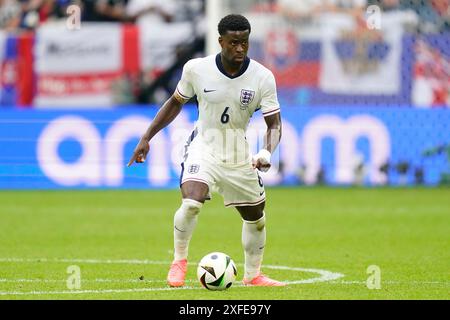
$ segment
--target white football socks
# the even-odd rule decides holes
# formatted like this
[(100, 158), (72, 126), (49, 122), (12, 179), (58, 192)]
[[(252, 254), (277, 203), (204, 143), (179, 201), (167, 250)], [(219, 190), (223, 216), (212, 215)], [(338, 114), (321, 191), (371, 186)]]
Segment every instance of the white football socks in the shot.
[(260, 271), (261, 266), (263, 258), (264, 248), (266, 240), (265, 218), (265, 214), (258, 220), (254, 221), (249, 221), (243, 220), (242, 237), (242, 244), (244, 249), (245, 255), (245, 268), (244, 277), (246, 280), (250, 280), (257, 276)]
[(198, 220), (198, 214), (203, 204), (200, 202), (190, 199), (183, 199), (182, 204), (175, 214), (174, 219), (174, 259), (177, 260), (187, 259), (188, 253), (188, 249), (189, 243)]

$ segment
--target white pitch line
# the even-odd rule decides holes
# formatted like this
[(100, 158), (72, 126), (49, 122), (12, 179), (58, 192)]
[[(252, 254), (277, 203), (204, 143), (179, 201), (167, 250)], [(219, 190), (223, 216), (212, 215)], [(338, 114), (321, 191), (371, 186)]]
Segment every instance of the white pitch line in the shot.
[(171, 262), (164, 261), (143, 260), (133, 259), (116, 259), (118, 260), (107, 259), (103, 260), (99, 259), (88, 259), (66, 258), (55, 258), (51, 259), (45, 258), (37, 258), (33, 259), (25, 258), (27, 259), (19, 258), (0, 258), (0, 262), (6, 262), (29, 263), (39, 263), (43, 262), (52, 263), (76, 263), (99, 264), (158, 264), (165, 265)]
[(91, 293), (95, 294), (116, 293), (134, 293), (141, 292), (164, 291), (187, 290), (204, 290), (204, 287), (186, 287), (176, 288), (167, 287), (163, 288), (148, 288), (126, 289), (113, 289), (91, 290), (76, 290), (54, 291), (40, 291), (18, 292), (0, 292), (0, 296), (13, 295), (46, 295), (79, 294), (84, 294)]
[[(166, 283), (167, 280), (147, 280), (125, 279), (83, 279), (82, 282), (97, 283), (162, 283)], [(0, 283), (64, 283), (68, 281), (65, 279), (8, 279), (4, 278), (0, 279)], [(384, 284), (411, 284), (416, 285), (431, 284), (446, 285), (450, 286), (450, 281), (403, 281), (389, 280), (381, 282)], [(332, 281), (328, 281), (329, 284), (348, 285), (354, 284), (359, 285), (366, 285), (367, 281), (344, 281), (334, 280)], [(313, 279), (301, 280), (300, 279), (301, 283), (310, 283)], [(190, 283), (197, 283), (197, 280), (185, 280), (185, 282)], [(241, 281), (236, 281), (233, 286), (241, 286)], [(299, 284), (299, 281), (295, 281), (295, 284)], [(293, 284), (294, 280), (288, 283)]]
[[(110, 259), (103, 260), (99, 259), (81, 259), (57, 258), (53, 259), (43, 258), (28, 259), (20, 258), (0, 258), (0, 262), (27, 263), (77, 263), (100, 264), (162, 264), (167, 265), (171, 263), (167, 261), (158, 261), (133, 259), (129, 260), (123, 259), (114, 260)], [(165, 287), (161, 288), (147, 288), (125, 289), (84, 290), (52, 291), (9, 292), (0, 292), (0, 296), (11, 295), (21, 295), (70, 294), (101, 293), (114, 293), (137, 292), (164, 291), (185, 289), (204, 289), (201, 287), (192, 287), (174, 288)], [(330, 272), (330, 271), (318, 269), (268, 265), (263, 265), (264, 268), (279, 270), (287, 270), (292, 271), (314, 273), (319, 274), (319, 277), (307, 279), (290, 281), (283, 281), (287, 284), (304, 284), (309, 283), (330, 281), (338, 279), (344, 276), (343, 274)], [(33, 281), (37, 279), (22, 279), (24, 283), (29, 280)], [(236, 287), (244, 286), (240, 283), (236, 283)], [(192, 265), (193, 263), (188, 263)]]
[[(446, 285), (450, 286), (450, 281), (411, 281), (391, 280), (385, 280), (381, 282), (383, 283), (381, 284), (410, 284), (414, 285), (433, 284)], [(328, 283), (333, 284), (357, 284), (366, 285), (367, 281), (345, 281), (341, 280), (343, 281), (331, 281)]]
[[(166, 283), (168, 280), (155, 280), (151, 279), (149, 280), (143, 279), (145, 280), (131, 279), (82, 279), (82, 282), (106, 283)], [(52, 283), (67, 282), (67, 279), (11, 279), (1, 278), (0, 283)], [(191, 282), (193, 283), (197, 281), (193, 280), (187, 280), (184, 282)]]
[[(42, 258), (31, 259), (15, 258), (0, 258), (0, 262), (30, 262), (34, 263), (38, 262), (57, 263), (78, 263), (101, 264), (148, 264), (167, 265), (171, 262), (165, 261), (142, 260), (136, 259), (120, 259), (116, 260), (108, 259), (104, 260), (98, 259), (86, 259), (56, 258), (52, 259)], [(330, 281), (335, 280), (344, 276), (343, 274), (330, 272), (330, 271), (318, 269), (281, 266), (268, 265), (264, 265), (265, 268), (283, 270), (313, 273), (317, 273), (321, 276), (309, 279), (290, 281), (284, 281), (288, 284), (301, 284), (319, 282)], [(191, 265), (195, 263), (188, 263)]]

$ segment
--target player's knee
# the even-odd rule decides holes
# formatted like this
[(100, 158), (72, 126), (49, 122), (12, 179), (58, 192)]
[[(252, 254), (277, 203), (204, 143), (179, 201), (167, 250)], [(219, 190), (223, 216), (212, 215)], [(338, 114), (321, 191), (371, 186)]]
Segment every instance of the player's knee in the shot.
[(195, 200), (189, 199), (183, 199), (182, 203), (183, 211), (188, 215), (194, 216), (198, 215), (203, 204), (202, 203)]
[(261, 231), (264, 230), (265, 226), (265, 215), (263, 214), (260, 218), (254, 221), (252, 221), (244, 220), (245, 223), (249, 225), (253, 225), (257, 231)]
[(256, 221), (256, 227), (258, 231), (260, 231), (264, 229), (265, 227), (265, 216), (263, 213), (263, 216), (259, 219)]

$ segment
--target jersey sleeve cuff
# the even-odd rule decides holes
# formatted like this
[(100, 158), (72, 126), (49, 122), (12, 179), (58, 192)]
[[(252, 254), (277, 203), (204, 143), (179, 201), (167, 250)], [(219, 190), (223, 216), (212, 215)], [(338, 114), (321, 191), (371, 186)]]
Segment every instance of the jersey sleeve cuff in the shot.
[(191, 99), (192, 98), (185, 95), (182, 93), (181, 92), (178, 88), (179, 87), (176, 87), (175, 94), (176, 98), (179, 98), (176, 100), (182, 100), (182, 102), (185, 102)]
[(264, 117), (268, 116), (273, 115), (280, 112), (280, 108), (276, 108), (276, 109), (270, 111), (264, 112), (262, 112), (262, 113)]

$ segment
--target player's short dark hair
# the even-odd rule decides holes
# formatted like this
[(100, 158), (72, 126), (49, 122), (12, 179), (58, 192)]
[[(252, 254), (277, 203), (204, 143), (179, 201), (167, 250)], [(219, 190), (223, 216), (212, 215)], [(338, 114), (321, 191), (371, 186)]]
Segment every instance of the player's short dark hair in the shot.
[(229, 31), (243, 31), (247, 30), (251, 31), (251, 27), (249, 21), (243, 16), (239, 14), (230, 14), (222, 18), (218, 25), (218, 30), (220, 35), (224, 35)]

